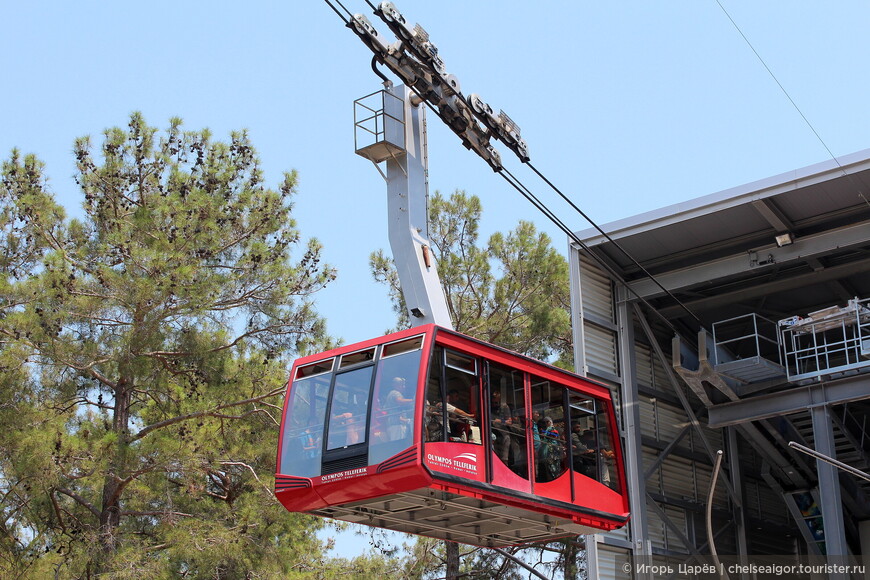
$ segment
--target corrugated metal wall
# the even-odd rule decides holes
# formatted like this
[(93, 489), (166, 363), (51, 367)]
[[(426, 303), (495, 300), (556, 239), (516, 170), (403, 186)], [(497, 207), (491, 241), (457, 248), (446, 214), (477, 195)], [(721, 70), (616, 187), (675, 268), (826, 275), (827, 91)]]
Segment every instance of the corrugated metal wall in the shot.
[[(688, 428), (674, 448), (644, 480), (646, 493), (657, 498), (657, 505), (671, 523), (666, 522), (659, 511), (650, 505), (647, 497), (647, 539), (658, 559), (671, 555), (671, 564), (689, 551), (682, 540), (686, 539), (707, 554), (705, 509), (712, 473), (712, 460), (708, 459), (707, 449), (675, 394), (673, 388), (679, 388), (692, 401), (698, 402), (681, 381), (677, 385), (671, 384), (665, 365), (648, 345), (642, 332), (636, 332), (634, 371), (638, 385), (641, 436), (645, 442), (642, 451), (644, 472), (658, 461), (662, 452)], [(601, 269), (584, 255), (579, 253), (580, 297), (582, 304), (582, 357), (591, 377), (611, 385), (618, 399), (622, 389), (614, 284)], [(747, 519), (788, 523), (789, 516), (783, 500), (762, 481), (743, 476)], [(623, 565), (629, 562), (630, 533), (627, 527), (605, 535), (598, 545), (599, 578), (626, 578)], [(729, 515), (732, 506), (723, 477), (727, 477), (724, 470), (720, 475), (713, 498), (717, 550), (724, 555), (738, 551), (735, 518)], [(757, 536), (751, 526), (746, 527), (753, 553), (789, 553), (793, 539)], [(722, 430), (708, 428), (702, 421), (701, 430), (712, 449), (724, 449), (726, 439)], [(740, 439), (741, 464), (747, 464), (744, 473), (760, 473), (761, 462), (752, 451), (744, 463), (743, 452), (752, 448)], [(617, 417), (623, 414), (618, 406)]]
[(610, 279), (585, 256), (581, 256), (580, 277), (582, 303), (585, 361), (591, 372), (601, 372), (614, 376), (619, 375), (619, 367), (617, 351), (617, 335), (615, 323), (615, 314), (613, 284)]

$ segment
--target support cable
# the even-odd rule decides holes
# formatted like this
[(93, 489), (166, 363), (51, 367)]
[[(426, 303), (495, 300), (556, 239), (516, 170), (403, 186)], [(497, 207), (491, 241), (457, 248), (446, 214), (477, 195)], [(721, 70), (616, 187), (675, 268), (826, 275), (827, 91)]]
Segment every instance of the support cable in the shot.
[(869, 474), (808, 447), (802, 445), (794, 441), (789, 441), (788, 444), (789, 447), (808, 455), (816, 459), (827, 463), (837, 468), (867, 481), (870, 481), (870, 474)]
[[(352, 13), (342, 4), (340, 0), (324, 0), (329, 7), (341, 18), (345, 25), (348, 25), (350, 21), (350, 17), (352, 17)], [(337, 9), (333, 2), (337, 3), (347, 14), (348, 16), (346, 17)]]
[(846, 171), (818, 132), (788, 92), (744, 33), (719, 0), (715, 0), (717, 4), (764, 68), (799, 115), (820, 143), (837, 166), (856, 188), (859, 197), (863, 199), (866, 204), (870, 207), (870, 200), (865, 196), (861, 186), (856, 180), (853, 175)]
[[(606, 271), (658, 317), (676, 334), (680, 334), (675, 326), (654, 307), (627, 284), (620, 274), (601, 257), (590, 250), (589, 246), (584, 242), (542, 202), (524, 185), (506, 169), (502, 168), (498, 173), (513, 187), (518, 191), (553, 223), (560, 229), (576, 244), (584, 250)], [(685, 310), (700, 323), (697, 317), (687, 309)]]
[(373, 55), (371, 63), (371, 67), (373, 72), (380, 78), (381, 78), (385, 86), (392, 86), (392, 81), (377, 68), (378, 61), (378, 57), (375, 55)]
[[(495, 171), (525, 198), (539, 211), (572, 240), (575, 244), (581, 248), (617, 281), (646, 306), (676, 334), (680, 334), (675, 326), (644, 298), (631, 287), (618, 272), (601, 257), (590, 249), (588, 245), (579, 238), (574, 231), (570, 228), (517, 178), (506, 168), (502, 167)], [(669, 292), (665, 290), (693, 319), (703, 326), (698, 317)], [(437, 109), (425, 99), (423, 102), (433, 113), (438, 114)], [(595, 225), (589, 218), (584, 215), (586, 219)], [(637, 263), (627, 252), (627, 256)], [(648, 276), (654, 280), (653, 276), (647, 272)], [(541, 176), (549, 184), (550, 182), (545, 177)], [(555, 185), (549, 185), (555, 189)]]
[[(575, 210), (580, 215), (621, 252), (648, 278), (667, 295), (672, 299), (688, 314), (698, 323), (703, 326), (698, 316), (693, 312), (669, 290), (662, 285), (655, 276), (651, 273), (636, 259), (611, 236), (606, 232), (544, 175), (530, 162), (526, 163), (532, 171), (537, 175), (555, 192)], [(626, 281), (621, 280), (637, 298), (641, 297), (631, 289)], [(585, 250), (589, 251), (588, 247), (583, 246)], [(571, 237), (576, 240), (576, 235)], [(644, 300), (644, 304), (650, 305)]]
[(706, 512), (706, 525), (708, 540), (708, 545), (716, 567), (719, 572), (720, 578), (730, 579), (728, 575), (724, 570), (719, 559), (715, 544), (715, 537), (713, 533), (712, 510), (716, 483), (719, 473), (723, 456), (723, 452), (720, 448), (717, 452), (713, 471), (710, 488), (707, 499)]

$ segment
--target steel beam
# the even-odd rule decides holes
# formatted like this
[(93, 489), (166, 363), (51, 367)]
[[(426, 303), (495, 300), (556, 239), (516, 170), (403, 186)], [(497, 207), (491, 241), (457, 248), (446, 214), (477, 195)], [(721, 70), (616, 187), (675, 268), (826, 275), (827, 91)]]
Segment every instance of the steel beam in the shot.
[(724, 427), (805, 411), (809, 408), (820, 405), (832, 405), (861, 400), (870, 399), (870, 376), (858, 375), (833, 382), (794, 387), (775, 393), (746, 398), (739, 401), (720, 404), (708, 409), (709, 427)]
[[(773, 260), (769, 265), (761, 266), (753, 265), (749, 255), (744, 252), (714, 261), (656, 275), (656, 281), (670, 291), (679, 291), (702, 285), (707, 285), (718, 280), (749, 272), (760, 272), (794, 262), (805, 261), (809, 256), (818, 257), (852, 247), (858, 247), (870, 243), (870, 221), (831, 231), (796, 239), (794, 243), (783, 247), (778, 247), (774, 244), (754, 250), (759, 256), (772, 256)], [(631, 283), (631, 289), (643, 298), (651, 298), (665, 294), (660, 287), (648, 278)]]
[[(635, 558), (639, 556), (651, 557), (651, 553), (647, 552), (649, 546), (646, 510), (646, 490), (643, 465), (642, 434), (640, 411), (640, 402), (636, 377), (636, 364), (633, 308), (627, 300), (628, 292), (623, 285), (616, 289), (618, 293), (617, 322), (619, 328), (618, 343), (622, 390), (622, 401), (625, 435), (625, 459), (631, 517), (630, 525), (630, 537)], [(635, 580), (652, 580), (651, 572), (636, 569)]]
[(396, 99), (386, 99), (384, 107), (388, 119), (405, 119), (404, 127), (398, 122), (387, 123), (386, 131), (404, 131), (405, 152), (387, 160), (388, 226), (390, 244), (411, 325), (416, 326), (432, 323), (453, 329), (447, 304), (428, 237), (428, 189), (425, 111), (409, 87), (399, 85), (391, 90)]

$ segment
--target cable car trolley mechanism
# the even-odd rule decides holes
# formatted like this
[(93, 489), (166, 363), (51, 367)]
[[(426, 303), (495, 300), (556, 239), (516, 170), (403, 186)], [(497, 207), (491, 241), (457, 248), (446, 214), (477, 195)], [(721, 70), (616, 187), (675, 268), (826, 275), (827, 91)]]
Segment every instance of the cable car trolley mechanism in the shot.
[(529, 156), (517, 126), (503, 113), (498, 116), (475, 94), (467, 102), (420, 25), (412, 30), (392, 3), (384, 1), (375, 11), (400, 38), (394, 45), (386, 46), (366, 18), (356, 14), (345, 21), (388, 68), (406, 81), (355, 102), (355, 130), (374, 139), (368, 144), (357, 143), (357, 153), (375, 163), (387, 183), (390, 243), (412, 329), (296, 359), (292, 368), (283, 411), (276, 468), (276, 496), (288, 510), (480, 546), (495, 547), (530, 543), (618, 528), (628, 522), (629, 512), (622, 456), (610, 388), (567, 371), (453, 331), (428, 239), (425, 100), (459, 137), (498, 171), (500, 160), (488, 137), (497, 137), (526, 162)]

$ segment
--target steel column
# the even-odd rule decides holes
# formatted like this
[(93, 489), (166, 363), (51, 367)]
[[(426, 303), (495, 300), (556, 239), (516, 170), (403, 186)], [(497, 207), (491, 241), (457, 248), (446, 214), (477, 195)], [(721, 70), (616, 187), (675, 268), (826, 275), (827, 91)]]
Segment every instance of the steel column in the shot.
[[(726, 437), (729, 471), (732, 489), (735, 496), (735, 504), (732, 509), (734, 514), (734, 521), (736, 528), (737, 549), (741, 564), (747, 564), (748, 546), (745, 525), (745, 514), (743, 494), (742, 475), (739, 458), (737, 435), (737, 428), (730, 427), (723, 430)], [(738, 578), (749, 579), (748, 575), (744, 573)]]
[[(818, 474), (820, 499), (824, 528), (826, 551), (829, 557), (835, 557), (831, 564), (842, 563), (842, 559), (836, 559), (837, 556), (844, 556), (848, 554), (848, 548), (846, 543), (839, 478), (839, 473), (836, 467), (824, 461), (816, 460), (816, 466)], [(830, 415), (830, 409), (828, 405), (818, 405), (810, 409), (812, 420), (815, 446), (817, 451), (832, 458), (836, 458), (836, 453), (832, 421)], [(834, 579), (847, 578), (846, 574), (833, 574), (829, 577)]]
[[(640, 561), (639, 556), (650, 558), (647, 522), (646, 490), (643, 464), (640, 402), (636, 377), (635, 342), (633, 314), (634, 310), (628, 300), (628, 293), (625, 287), (620, 285), (617, 289), (617, 323), (619, 331), (618, 342), (622, 394), (621, 398), (625, 432), (624, 443), (627, 481), (631, 516), (630, 525), (630, 539), (636, 562)], [(635, 579), (652, 579), (652, 575), (644, 568), (636, 569)]]

